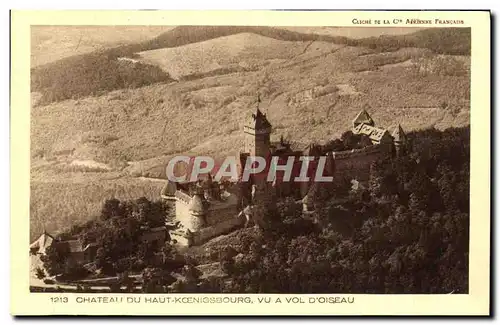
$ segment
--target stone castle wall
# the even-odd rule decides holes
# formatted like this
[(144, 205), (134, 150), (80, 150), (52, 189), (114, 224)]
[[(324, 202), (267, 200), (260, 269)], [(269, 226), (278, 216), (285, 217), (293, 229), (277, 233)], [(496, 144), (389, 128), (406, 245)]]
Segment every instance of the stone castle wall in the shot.
[(237, 228), (241, 227), (245, 222), (244, 218), (235, 216), (225, 216), (225, 220), (211, 226), (203, 228), (199, 231), (193, 235), (193, 245), (197, 245), (201, 244), (210, 239), (230, 232)]
[(362, 182), (366, 182), (369, 180), (371, 163), (381, 159), (390, 153), (386, 145), (373, 145), (364, 148), (338, 152), (332, 152), (333, 162), (333, 176), (335, 181), (339, 181), (345, 179), (356, 179)]
[(192, 234), (192, 239), (188, 240), (183, 231), (175, 230), (170, 232), (170, 238), (176, 240), (178, 244), (185, 246), (201, 244), (209, 239), (229, 232), (243, 225), (244, 221), (238, 214), (237, 206), (229, 204), (227, 205), (222, 204), (213, 206), (212, 208), (208, 209), (205, 216), (195, 216), (189, 209), (189, 204), (191, 197), (185, 193), (177, 190), (175, 207), (176, 213), (176, 219), (182, 223), (184, 229), (189, 229)]
[(235, 217), (239, 212), (236, 207), (237, 206), (229, 206), (224, 208), (218, 207), (219, 208), (213, 210), (209, 210), (208, 215), (206, 219), (206, 226), (212, 226), (225, 221), (227, 219)]

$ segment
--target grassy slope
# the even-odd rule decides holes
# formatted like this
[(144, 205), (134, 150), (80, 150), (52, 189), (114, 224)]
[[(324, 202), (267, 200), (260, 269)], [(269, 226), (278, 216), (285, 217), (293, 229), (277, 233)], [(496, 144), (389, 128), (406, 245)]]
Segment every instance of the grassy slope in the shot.
[[(404, 128), (413, 129), (435, 124), (439, 127), (468, 124), (468, 111), (469, 85), (467, 76), (444, 76), (416, 74), (396, 68), (382, 71), (375, 68), (381, 63), (404, 62), (410, 55), (403, 51), (392, 54), (388, 59), (386, 54), (364, 55), (362, 49), (348, 47), (327, 55), (303, 61), (298, 57), (286, 65), (269, 66), (257, 72), (238, 73), (167, 85), (159, 84), (132, 90), (119, 90), (100, 97), (66, 101), (32, 109), (32, 149), (49, 153), (76, 148), (74, 156), (80, 159), (96, 159), (102, 162), (140, 160), (187, 151), (216, 154), (226, 154), (238, 149), (242, 142), (241, 126), (245, 117), (253, 106), (258, 92), (263, 93), (263, 108), (268, 114), (278, 134), (283, 133), (294, 140), (319, 141), (332, 138), (348, 128), (350, 120), (364, 105), (369, 104), (377, 123), (385, 127), (395, 123), (394, 116), (398, 116)], [(346, 95), (334, 90), (322, 96), (302, 99), (308, 91), (316, 87), (342, 85), (352, 85), (359, 95)], [(116, 140), (107, 143), (89, 143), (82, 140), (82, 136), (89, 133), (104, 134)], [(454, 117), (448, 110), (438, 108), (443, 101), (463, 112)], [(362, 72), (352, 72), (362, 67)]]
[(68, 57), (103, 49), (141, 42), (151, 39), (173, 28), (169, 26), (31, 26), (31, 67), (35, 67), (59, 60)]
[(200, 74), (226, 67), (227, 68), (240, 68), (240, 70), (255, 70), (266, 64), (287, 60), (299, 55), (307, 50), (309, 46), (313, 45), (317, 54), (330, 52), (341, 46), (336, 44), (324, 42), (293, 42), (277, 40), (251, 33), (243, 33), (172, 48), (165, 48), (138, 53), (145, 62), (157, 65), (176, 79), (195, 74)]
[(470, 54), (470, 29), (439, 29), (425, 30), (406, 35), (384, 36), (359, 39), (351, 39), (341, 36), (306, 33), (301, 33), (289, 30), (270, 27), (229, 26), (179, 26), (151, 40), (80, 55), (69, 57), (53, 62), (42, 65), (32, 69), (32, 91), (42, 92), (42, 103), (48, 103), (61, 100), (99, 94), (99, 92), (125, 88), (132, 88), (153, 83), (169, 81), (169, 77), (153, 67), (145, 65), (129, 66), (121, 66), (116, 58), (127, 56), (132, 56), (137, 53), (156, 49), (177, 47), (241, 33), (252, 33), (276, 40), (304, 42), (321, 41), (352, 46), (361, 46), (370, 48), (377, 51), (393, 51), (405, 47), (429, 48), (437, 53), (450, 54)]
[[(419, 49), (404, 49), (389, 53), (379, 53), (372, 49), (348, 46), (318, 53), (313, 45), (306, 52), (292, 55), (282, 61), (258, 66), (259, 70), (227, 74), (170, 84), (160, 83), (134, 89), (117, 90), (98, 96), (63, 101), (33, 108), (31, 113), (32, 151), (33, 156), (44, 155), (44, 160), (53, 156), (69, 161), (92, 159), (117, 167), (128, 161), (137, 161), (124, 171), (135, 175), (162, 176), (166, 158), (174, 153), (184, 152), (225, 155), (241, 148), (243, 139), (241, 129), (244, 119), (255, 104), (256, 95), (259, 91), (264, 96), (262, 105), (275, 129), (274, 138), (282, 134), (291, 139), (303, 142), (328, 140), (338, 135), (349, 127), (350, 120), (364, 105), (369, 104), (375, 121), (383, 127), (400, 121), (407, 130), (436, 124), (440, 128), (469, 124), (469, 76), (444, 76), (411, 72), (397, 65), (426, 51)], [(143, 196), (156, 197), (162, 184), (146, 182), (128, 177), (118, 180), (109, 178), (117, 173), (54, 172), (49, 168), (32, 174), (32, 235), (38, 233), (44, 225), (49, 230), (70, 226), (72, 222), (89, 218), (98, 210), (104, 198), (114, 196), (121, 198)], [(319, 95), (308, 97), (312, 90), (318, 90)], [(450, 106), (446, 109), (438, 107), (444, 102)], [(260, 60), (257, 50), (253, 58)]]
[(30, 239), (34, 240), (44, 229), (50, 233), (60, 231), (70, 226), (76, 222), (88, 221), (98, 215), (105, 199), (111, 198), (126, 199), (135, 199), (143, 196), (149, 199), (159, 199), (160, 190), (164, 186), (163, 182), (127, 177), (116, 178), (117, 174), (111, 173), (57, 173), (45, 172), (32, 174), (31, 183), (30, 216)]
[(212, 27), (180, 26), (169, 31), (149, 41), (131, 44), (95, 52), (68, 57), (33, 68), (31, 72), (31, 89), (42, 94), (40, 103), (45, 104), (66, 99), (97, 95), (102, 92), (118, 89), (131, 88), (159, 82), (166, 82), (170, 80), (169, 76), (154, 66), (139, 64), (120, 64), (117, 58), (131, 56), (138, 52), (167, 47), (174, 47), (229, 35), (245, 32), (253, 32), (276, 39), (291, 40), (302, 40), (306, 41), (321, 38), (327, 38), (332, 41), (342, 40), (343, 38), (303, 34), (290, 31), (266, 27), (234, 27), (216, 26)]

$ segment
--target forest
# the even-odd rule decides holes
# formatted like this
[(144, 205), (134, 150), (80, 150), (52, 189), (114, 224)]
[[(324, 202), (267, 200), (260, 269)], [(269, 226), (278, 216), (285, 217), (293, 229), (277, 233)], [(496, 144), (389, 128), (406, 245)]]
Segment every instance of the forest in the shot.
[[(237, 231), (230, 241), (223, 245), (202, 247), (212, 258), (208, 261), (186, 255), (179, 259), (179, 255), (168, 242), (161, 248), (147, 247), (137, 241), (143, 228), (162, 225), (168, 208), (161, 202), (151, 202), (145, 199), (133, 201), (106, 200), (100, 218), (81, 226), (75, 226), (66, 236), (77, 236), (85, 242), (96, 241), (99, 246), (95, 264), (106, 275), (117, 275), (121, 284), (130, 281), (129, 272), (142, 272), (142, 292), (214, 292), (237, 293), (357, 293), (380, 294), (468, 293), (469, 233), (469, 178), (470, 132), (469, 127), (447, 129), (443, 131), (432, 128), (408, 133), (408, 147), (397, 156), (373, 164), (368, 186), (354, 190), (341, 183), (336, 190), (337, 198), (315, 200), (314, 211), (305, 218), (301, 204), (291, 199), (281, 200), (260, 229), (244, 229)], [(67, 273), (78, 274), (77, 270), (71, 269), (57, 253), (50, 251), (44, 261), (49, 272), (55, 274), (65, 267)], [(196, 265), (218, 262), (225, 276), (213, 276), (203, 277)], [(120, 291), (119, 284), (110, 290)]]
[(374, 164), (368, 188), (355, 192), (350, 191), (348, 199), (340, 203), (335, 198), (329, 201), (317, 202), (315, 216), (317, 222), (302, 218), (301, 209), (294, 201), (286, 201), (279, 206), (277, 215), (268, 217), (269, 227), (247, 237), (243, 234), (237, 247), (226, 247), (221, 260), (222, 266), (229, 275), (230, 281), (212, 280), (212, 292), (281, 293), (387, 293), (394, 294), (413, 293), (457, 293), (464, 294), (468, 292), (469, 218), (469, 128), (462, 128), (451, 128), (444, 131), (430, 129), (409, 133), (410, 145), (406, 152), (398, 157)]

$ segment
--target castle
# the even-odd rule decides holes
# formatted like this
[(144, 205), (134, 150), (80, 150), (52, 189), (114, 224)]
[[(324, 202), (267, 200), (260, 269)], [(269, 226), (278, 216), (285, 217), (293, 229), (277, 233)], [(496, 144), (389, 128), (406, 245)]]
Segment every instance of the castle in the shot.
[[(346, 181), (358, 184), (366, 183), (369, 179), (371, 163), (398, 153), (405, 145), (407, 141), (406, 135), (399, 124), (391, 134), (387, 129), (376, 127), (374, 122), (366, 110), (362, 110), (353, 120), (351, 132), (353, 136), (363, 140), (363, 145), (347, 150), (336, 151), (333, 145), (320, 145), (310, 144), (305, 148), (297, 149), (281, 138), (279, 142), (271, 142), (272, 125), (257, 106), (244, 124), (244, 149), (237, 156), (239, 181), (235, 182), (221, 181), (216, 183), (209, 173), (195, 182), (168, 182), (161, 192), (161, 198), (175, 203), (175, 222), (171, 224), (170, 237), (173, 242), (181, 246), (199, 245), (211, 238), (215, 237), (247, 224), (250, 218), (257, 226), (261, 219), (265, 217), (266, 212), (274, 206), (278, 197), (292, 196), (301, 200), (305, 213), (314, 210), (314, 201), (317, 197), (319, 183), (311, 182), (282, 182), (283, 175), (278, 173), (276, 179), (271, 183), (263, 178), (252, 175), (248, 181), (242, 181), (243, 167), (248, 156), (263, 157), (270, 163), (272, 157), (278, 157), (278, 165), (284, 165), (289, 157), (311, 156), (315, 157), (326, 156), (325, 174), (333, 177), (333, 184), (323, 185), (327, 187)], [(295, 176), (300, 172), (300, 160), (296, 159), (291, 173)], [(307, 173), (309, 176), (316, 172), (317, 164), (313, 161), (309, 166)]]

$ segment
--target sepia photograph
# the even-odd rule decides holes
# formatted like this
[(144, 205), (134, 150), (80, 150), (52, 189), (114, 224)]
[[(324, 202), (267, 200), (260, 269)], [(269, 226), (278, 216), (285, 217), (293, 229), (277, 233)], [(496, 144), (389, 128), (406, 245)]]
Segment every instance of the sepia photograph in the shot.
[(469, 294), (471, 28), (466, 27), (198, 26), (31, 26), (31, 67), (29, 247), (31, 292), (125, 293), (203, 293), (378, 294)]

